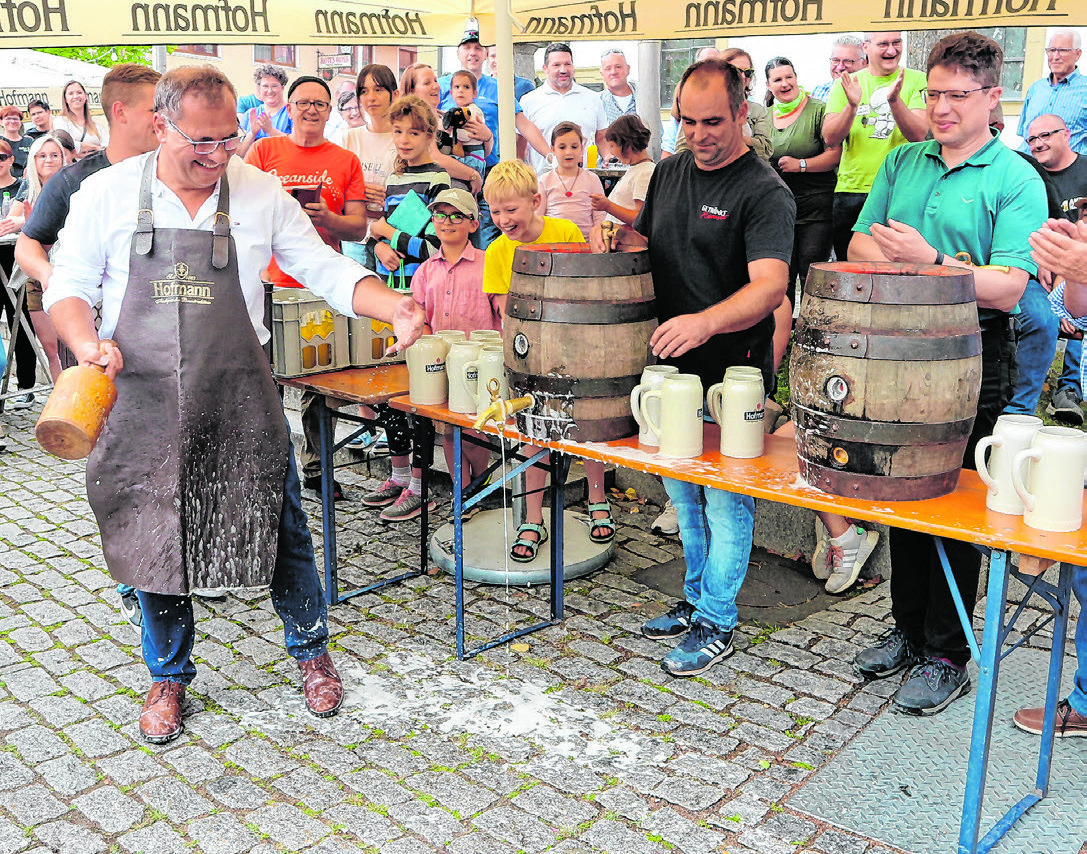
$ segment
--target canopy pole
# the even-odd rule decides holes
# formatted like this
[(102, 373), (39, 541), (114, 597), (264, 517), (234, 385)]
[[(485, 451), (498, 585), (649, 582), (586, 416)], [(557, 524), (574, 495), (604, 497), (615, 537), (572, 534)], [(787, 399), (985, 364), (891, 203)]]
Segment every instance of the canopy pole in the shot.
[(496, 41), (498, 64), (499, 117), (500, 155), (501, 159), (515, 159), (517, 155), (515, 120), (514, 56), (513, 51), (513, 28), (514, 24), (509, 5), (509, 0), (496, 0), (494, 9), (495, 15)]

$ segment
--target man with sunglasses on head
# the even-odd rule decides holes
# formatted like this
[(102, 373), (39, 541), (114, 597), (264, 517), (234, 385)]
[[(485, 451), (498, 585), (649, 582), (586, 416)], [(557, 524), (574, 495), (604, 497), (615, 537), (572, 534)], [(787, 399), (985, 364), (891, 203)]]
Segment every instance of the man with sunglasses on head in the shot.
[(915, 70), (900, 67), (904, 46), (901, 32), (866, 32), (863, 47), (867, 57), (867, 66), (857, 71), (843, 71), (830, 89), (822, 131), (825, 143), (830, 147), (842, 145), (843, 149), (833, 203), (834, 248), (837, 259), (845, 259), (855, 223), (877, 172), (888, 153), (904, 143), (924, 140), (928, 131), (922, 92), (925, 86), (925, 75)]
[[(960, 32), (941, 39), (929, 53), (925, 111), (933, 140), (900, 146), (890, 153), (880, 168), (854, 230), (848, 260), (972, 268), (982, 343), (982, 363), (977, 413), (962, 464), (973, 469), (974, 450), (979, 439), (989, 434), (1010, 397), (1015, 373), (1015, 340), (1009, 316), (1037, 268), (1026, 240), (1046, 219), (1048, 207), (1043, 182), (1031, 165), (1001, 143), (989, 129), (989, 113), (1000, 101), (1003, 52), (995, 42), (974, 32)], [(966, 669), (970, 650), (931, 535), (892, 528), (890, 533), (892, 630), (853, 659), (860, 676), (883, 679), (908, 668), (908, 676), (893, 697), (896, 710), (915, 715), (936, 714), (970, 688)], [(969, 609), (976, 600), (982, 554), (969, 543), (945, 538), (943, 545), (961, 598)], [(904, 413), (928, 394), (926, 388), (902, 389)], [(974, 267), (956, 256), (966, 252)]]
[(831, 55), (829, 59), (830, 80), (814, 88), (810, 94), (811, 98), (826, 102), (830, 90), (836, 80), (845, 72), (853, 73), (866, 67), (867, 60), (861, 39), (852, 35), (842, 35), (836, 39), (832, 46)]
[[(115, 580), (136, 586), (144, 614), (142, 650), (153, 683), (140, 716), (140, 732), (152, 743), (166, 743), (181, 734), (184, 691), (197, 672), (191, 656), (195, 634), (191, 588), (270, 586), (272, 605), (283, 620), (287, 650), (300, 665), (306, 706), (316, 717), (335, 715), (343, 699), (343, 686), (328, 654), (327, 606), (315, 563), (286, 421), (262, 345), (268, 341), (261, 273), (274, 256), (285, 273), (306, 282), (340, 313), (391, 321), (400, 347), (412, 344), (423, 328), (424, 315), (412, 298), (392, 293), (377, 277), (323, 242), (311, 223), (326, 217), (305, 212), (276, 179), (234, 156), (243, 138), (237, 122), (235, 89), (221, 72), (209, 65), (180, 67), (164, 75), (155, 90), (153, 126), (158, 148), (89, 177), (75, 195), (58, 245), (45, 302), (58, 331), (83, 365), (101, 365), (118, 386), (118, 399), (87, 465), (88, 497), (99, 524), (107, 567)], [(327, 101), (323, 90), (298, 90), (297, 99)], [(102, 328), (96, 331), (90, 306), (102, 299)], [(295, 107), (312, 113), (314, 103)]]
[[(305, 76), (295, 80), (288, 89), (287, 104), (290, 111), (291, 130), (288, 135), (258, 140), (245, 155), (245, 162), (277, 176), (288, 193), (297, 188), (321, 188), (316, 202), (300, 199), (303, 210), (326, 243), (339, 253), (342, 240), (360, 241), (366, 237), (365, 181), (360, 161), (355, 154), (325, 139), (325, 128), (332, 109), (330, 88), (318, 77)], [(321, 478), (319, 416), (319, 395), (307, 389), (302, 395), (301, 410), (303, 441), (300, 455), (304, 487), (321, 496)], [(278, 287), (302, 288), (305, 284), (283, 272), (273, 258), (264, 276), (264, 280)], [(345, 496), (338, 484), (334, 486), (334, 497), (341, 501)]]

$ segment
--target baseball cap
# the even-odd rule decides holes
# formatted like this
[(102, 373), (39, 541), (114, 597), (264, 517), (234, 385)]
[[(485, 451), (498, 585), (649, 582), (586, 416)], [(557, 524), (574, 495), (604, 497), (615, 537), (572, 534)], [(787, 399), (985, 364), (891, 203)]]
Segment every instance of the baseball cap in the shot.
[(452, 188), (441, 191), (438, 195), (428, 206), (428, 210), (433, 211), (440, 204), (447, 204), (473, 219), (478, 219), (479, 214), (477, 202), (472, 195), (465, 190), (457, 188)]
[(470, 25), (465, 28), (461, 40), (459, 41), (458, 46), (472, 42), (480, 43), (478, 27)]

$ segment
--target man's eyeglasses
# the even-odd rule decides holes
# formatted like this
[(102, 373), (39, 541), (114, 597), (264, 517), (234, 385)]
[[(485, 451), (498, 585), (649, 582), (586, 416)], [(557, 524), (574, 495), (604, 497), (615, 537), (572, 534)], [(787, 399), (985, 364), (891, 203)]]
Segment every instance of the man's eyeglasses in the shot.
[(606, 50), (601, 53), (601, 60), (605, 59), (612, 54), (617, 55), (625, 60), (626, 59), (624, 51), (620, 49), (615, 48), (611, 48)]
[(1050, 56), (1061, 55), (1072, 52), (1076, 49), (1072, 48), (1051, 48), (1047, 47), (1045, 50), (1046, 55)]
[(239, 127), (239, 132), (232, 136), (216, 141), (204, 140), (198, 141), (191, 138), (170, 119), (163, 117), (169, 127), (175, 131), (193, 147), (194, 153), (202, 155), (212, 154), (221, 145), (225, 152), (233, 152), (238, 148), (244, 138), (244, 134)]
[(942, 97), (947, 97), (952, 103), (959, 103), (963, 102), (972, 94), (981, 91), (990, 90), (993, 86), (984, 86), (969, 90), (938, 90), (926, 89), (921, 91), (927, 101), (935, 103)]
[(1038, 141), (1047, 141), (1054, 135), (1067, 131), (1067, 128), (1062, 128), (1049, 131), (1040, 132), (1036, 135), (1030, 136), (1026, 139), (1028, 146), (1033, 144)]
[(833, 66), (843, 65), (850, 68), (854, 67), (861, 60), (855, 59), (842, 58), (838, 57), (832, 56), (829, 59), (830, 64)]
[(331, 107), (330, 101), (303, 99), (290, 102), (301, 111), (305, 111), (312, 108), (319, 112), (325, 112)]
[(361, 111), (358, 102), (350, 102), (339, 106), (339, 111), (345, 113), (360, 113)]
[(432, 214), (432, 219), (439, 223), (447, 221), (454, 225), (460, 224), (471, 217), (459, 212), (448, 213), (435, 211)]
[(748, 79), (754, 79), (756, 72), (754, 68), (737, 68), (738, 72)]

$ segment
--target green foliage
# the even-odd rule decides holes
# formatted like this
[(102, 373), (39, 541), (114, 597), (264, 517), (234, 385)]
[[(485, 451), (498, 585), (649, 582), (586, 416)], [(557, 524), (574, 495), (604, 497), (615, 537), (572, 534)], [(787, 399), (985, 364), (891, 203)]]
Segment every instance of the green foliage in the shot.
[[(118, 63), (133, 63), (150, 66), (152, 53), (151, 48), (147, 46), (92, 46), (88, 47), (44, 48), (41, 52), (108, 67)], [(172, 52), (174, 47), (167, 47), (168, 52)]]

